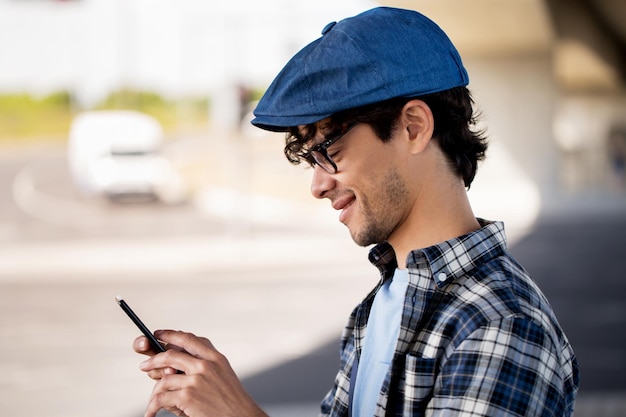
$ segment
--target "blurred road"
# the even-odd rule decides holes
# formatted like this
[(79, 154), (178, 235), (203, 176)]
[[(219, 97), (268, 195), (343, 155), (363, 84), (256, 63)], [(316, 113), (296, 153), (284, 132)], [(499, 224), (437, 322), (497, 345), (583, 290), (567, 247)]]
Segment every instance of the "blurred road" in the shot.
[[(140, 416), (152, 385), (137, 369), (139, 361), (129, 347), (137, 331), (115, 304), (114, 295), (121, 294), (152, 328), (180, 328), (210, 337), (229, 358), (254, 397), (275, 417), (313, 415), (336, 371), (338, 336), (351, 309), (377, 280), (377, 274), (366, 260), (366, 251), (354, 245), (329, 208), (308, 200), (308, 179), (283, 161), (279, 147), (254, 143), (250, 155), (201, 145), (195, 156), (218, 170), (197, 174), (211, 186), (195, 190), (197, 198), (176, 206), (150, 205), (122, 206), (82, 199), (69, 184), (62, 145), (0, 151), (0, 368), (5, 376), (0, 382), (0, 409), (9, 416), (89, 417)], [(572, 199), (547, 208), (527, 235), (518, 237), (511, 249), (540, 285), (552, 303), (580, 359), (583, 385), (576, 416), (626, 416), (626, 384), (621, 377), (626, 369), (626, 296), (624, 274), (626, 267), (626, 199), (597, 196), (592, 200)]]
[[(280, 204), (283, 192), (297, 200), (298, 189), (276, 189), (262, 197), (253, 191), (277, 177), (284, 177), (280, 184), (302, 181), (303, 194), (307, 193), (308, 180), (283, 161), (280, 151), (270, 153), (281, 162), (258, 177), (250, 174), (229, 175), (239, 167), (229, 153), (209, 153), (202, 145), (197, 152), (208, 166), (230, 165), (206, 180), (211, 186), (198, 191), (197, 199), (176, 206), (148, 205), (117, 205), (81, 198), (70, 185), (62, 145), (0, 150), (0, 366), (5, 377), (0, 381), (0, 407), (4, 415), (66, 417), (132, 416), (141, 414), (153, 384), (137, 370), (140, 359), (129, 348), (138, 332), (114, 301), (114, 295), (121, 294), (152, 328), (180, 328), (208, 336), (228, 357), (243, 378), (312, 351), (334, 338), (354, 302), (377, 278), (364, 279), (363, 251), (351, 243), (333, 217), (332, 225), (325, 223), (326, 216), (314, 216), (318, 208), (296, 202)], [(247, 169), (263, 171), (264, 158), (249, 162)], [(262, 155), (266, 147), (263, 143), (253, 150)], [(225, 192), (231, 184), (237, 192)], [(227, 180), (219, 176), (229, 172)]]

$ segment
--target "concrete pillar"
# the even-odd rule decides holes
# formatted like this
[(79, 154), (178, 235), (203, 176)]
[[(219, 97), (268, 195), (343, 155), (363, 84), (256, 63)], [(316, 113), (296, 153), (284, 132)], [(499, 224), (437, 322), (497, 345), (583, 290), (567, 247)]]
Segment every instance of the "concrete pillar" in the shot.
[(539, 54), (535, 56), (523, 56), (472, 58), (464, 60), (470, 75), (470, 88), (478, 110), (483, 115), (480, 119), (487, 130), (491, 143), (496, 143), (508, 152), (519, 166), (523, 175), (534, 184), (543, 200), (548, 199), (558, 185), (557, 169), (554, 163), (557, 151), (552, 132), (552, 120), (557, 92), (551, 69), (551, 59), (549, 54)]

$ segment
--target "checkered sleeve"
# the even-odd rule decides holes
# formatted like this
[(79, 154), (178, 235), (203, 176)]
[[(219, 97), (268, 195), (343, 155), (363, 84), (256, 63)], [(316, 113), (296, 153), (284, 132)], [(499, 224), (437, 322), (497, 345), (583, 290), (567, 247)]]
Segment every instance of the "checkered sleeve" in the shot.
[[(476, 330), (448, 353), (438, 372), (432, 367), (432, 372), (436, 372), (433, 396), (427, 407), (426, 416), (432, 411), (433, 415), (494, 416), (569, 416), (572, 410), (568, 410), (564, 392), (563, 366), (561, 362), (561, 350), (543, 327), (529, 317), (511, 316), (488, 324)], [(408, 400), (405, 405), (404, 415), (416, 415)], [(407, 389), (412, 386), (407, 380)]]
[(348, 411), (350, 399), (350, 376), (355, 359), (356, 352), (354, 342), (354, 336), (353, 332), (355, 324), (356, 317), (359, 307), (356, 307), (352, 313), (346, 326), (343, 331), (341, 338), (340, 357), (340, 366), (335, 378), (334, 384), (331, 390), (327, 393), (320, 406), (320, 412), (317, 417), (338, 417), (348, 415)]
[(342, 351), (341, 366), (339, 372), (336, 374), (335, 381), (333, 388), (327, 393), (320, 406), (320, 412), (317, 417), (336, 417), (346, 415), (349, 407), (349, 401), (350, 379), (349, 371), (354, 358), (354, 352), (352, 349), (350, 352)]

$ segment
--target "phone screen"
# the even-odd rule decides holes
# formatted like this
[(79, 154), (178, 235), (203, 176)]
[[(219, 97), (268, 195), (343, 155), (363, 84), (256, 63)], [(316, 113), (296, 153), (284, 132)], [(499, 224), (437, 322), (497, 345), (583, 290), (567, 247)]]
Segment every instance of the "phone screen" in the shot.
[(145, 325), (128, 305), (121, 296), (116, 296), (116, 299), (119, 305), (122, 309), (130, 318), (136, 325), (139, 329), (149, 340), (153, 348), (158, 352), (165, 352), (166, 350), (156, 338), (153, 334)]

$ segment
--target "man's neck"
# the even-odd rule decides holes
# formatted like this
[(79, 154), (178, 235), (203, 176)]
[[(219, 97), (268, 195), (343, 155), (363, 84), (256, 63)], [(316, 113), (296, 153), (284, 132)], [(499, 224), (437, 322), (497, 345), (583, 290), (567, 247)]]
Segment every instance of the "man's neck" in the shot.
[(397, 255), (398, 267), (402, 269), (406, 268), (406, 259), (410, 251), (431, 246), (476, 230), (481, 227), (473, 213), (464, 186), (456, 184), (448, 188), (439, 188), (447, 191), (443, 192), (433, 192), (429, 200), (422, 200), (418, 198), (410, 213), (399, 229), (390, 236), (389, 241)]

